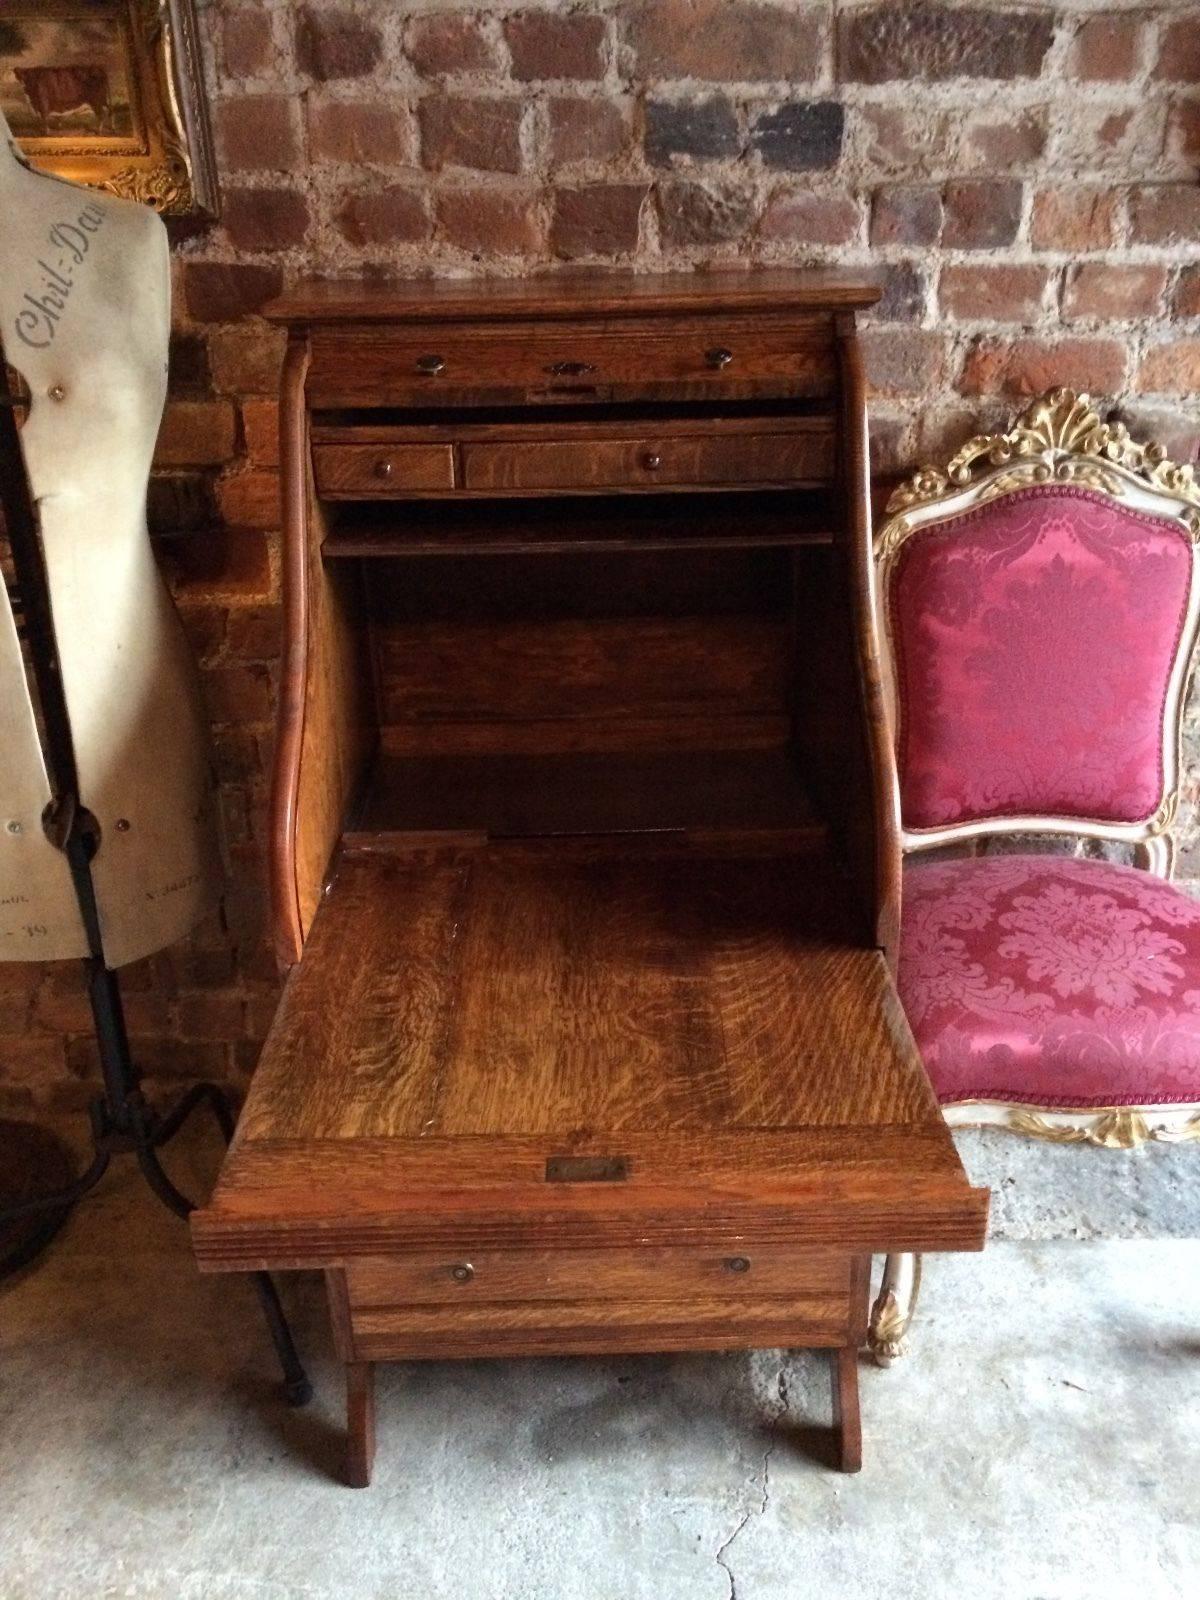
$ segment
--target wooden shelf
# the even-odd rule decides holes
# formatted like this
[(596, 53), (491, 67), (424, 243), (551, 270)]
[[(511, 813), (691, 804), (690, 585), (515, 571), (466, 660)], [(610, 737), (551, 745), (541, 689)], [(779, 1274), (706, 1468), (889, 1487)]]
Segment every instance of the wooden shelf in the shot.
[[(879, 952), (851, 944), (846, 886), (821, 853), (736, 859), (540, 843), (345, 859), (321, 906), (267, 1042), (218, 1192), (192, 1226), (204, 1266), (315, 1265), (406, 1248), (689, 1244), (702, 1212), (705, 1236), (870, 1248), (976, 1247), (987, 1196), (967, 1190)], [(555, 1182), (548, 1164), (567, 1155), (621, 1160), (622, 1181)]]
[(471, 499), (349, 503), (329, 508), (329, 529), (321, 547), (325, 557), (360, 557), (723, 549), (827, 545), (832, 542), (836, 514), (827, 491), (726, 491), (689, 494), (619, 496), (590, 494), (523, 500)]
[(496, 838), (578, 836), (676, 831), (705, 833), (779, 831), (817, 839), (824, 836), (790, 754), (784, 749), (653, 753), (455, 756), (420, 758), (381, 754), (345, 838), (348, 847), (381, 847), (396, 835), (463, 832)]

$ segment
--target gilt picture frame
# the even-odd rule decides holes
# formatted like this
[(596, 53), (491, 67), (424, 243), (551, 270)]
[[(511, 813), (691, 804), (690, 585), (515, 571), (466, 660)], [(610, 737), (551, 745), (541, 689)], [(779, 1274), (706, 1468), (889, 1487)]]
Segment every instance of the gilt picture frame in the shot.
[(23, 154), (35, 168), (153, 206), (163, 214), (213, 219), (219, 214), (219, 195), (197, 34), (194, 0), (6, 0), (0, 11), (0, 104)]

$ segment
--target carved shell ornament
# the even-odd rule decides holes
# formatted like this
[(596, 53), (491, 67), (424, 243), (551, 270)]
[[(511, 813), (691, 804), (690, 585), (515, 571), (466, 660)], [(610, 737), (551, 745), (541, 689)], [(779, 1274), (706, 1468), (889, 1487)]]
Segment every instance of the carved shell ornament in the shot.
[(1170, 461), (1161, 443), (1142, 444), (1131, 439), (1124, 424), (1103, 422), (1087, 395), (1063, 388), (1052, 390), (1030, 404), (1007, 432), (972, 437), (952, 458), (946, 468), (922, 467), (894, 490), (885, 508), (889, 517), (878, 538), (877, 555), (888, 556), (913, 530), (903, 513), (977, 487), (976, 503), (1033, 484), (1061, 482), (1097, 489), (1121, 499), (1134, 487), (1159, 491), (1185, 503), (1179, 515), (1195, 539), (1200, 539), (1200, 487), (1192, 467)]

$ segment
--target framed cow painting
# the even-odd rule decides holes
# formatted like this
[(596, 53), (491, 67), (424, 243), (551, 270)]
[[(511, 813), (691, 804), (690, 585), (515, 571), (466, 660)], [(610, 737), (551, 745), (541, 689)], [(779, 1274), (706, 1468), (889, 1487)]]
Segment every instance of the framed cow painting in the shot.
[(153, 205), (166, 214), (216, 217), (218, 195), (196, 29), (194, 0), (4, 0), (0, 7), (0, 105), (25, 155), (35, 167)]

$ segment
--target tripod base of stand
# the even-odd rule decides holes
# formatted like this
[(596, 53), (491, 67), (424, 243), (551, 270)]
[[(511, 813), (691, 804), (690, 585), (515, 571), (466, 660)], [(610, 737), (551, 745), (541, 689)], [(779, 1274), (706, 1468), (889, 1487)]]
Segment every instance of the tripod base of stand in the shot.
[[(0, 1214), (9, 1206), (68, 1187), (74, 1177), (74, 1164), (70, 1150), (57, 1136), (34, 1124), (0, 1119)], [(66, 1222), (72, 1208), (69, 1204), (6, 1221), (0, 1220), (0, 1280), (24, 1268), (44, 1250)]]

